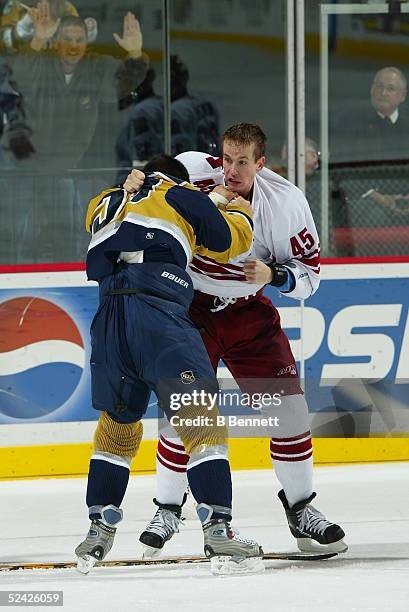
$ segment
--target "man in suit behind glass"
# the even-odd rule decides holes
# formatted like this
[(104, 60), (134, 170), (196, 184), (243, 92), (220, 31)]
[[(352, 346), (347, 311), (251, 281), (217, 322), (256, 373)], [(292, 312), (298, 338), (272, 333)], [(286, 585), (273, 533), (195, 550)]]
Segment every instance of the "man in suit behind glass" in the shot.
[(368, 161), (398, 159), (409, 159), (409, 153), (408, 139), (409, 135), (409, 115), (402, 105), (406, 101), (407, 81), (405, 76), (397, 67), (386, 67), (379, 70), (375, 75), (370, 90), (370, 101), (361, 109), (356, 109), (352, 112), (344, 113), (337, 119), (331, 133), (330, 141), (331, 161)]

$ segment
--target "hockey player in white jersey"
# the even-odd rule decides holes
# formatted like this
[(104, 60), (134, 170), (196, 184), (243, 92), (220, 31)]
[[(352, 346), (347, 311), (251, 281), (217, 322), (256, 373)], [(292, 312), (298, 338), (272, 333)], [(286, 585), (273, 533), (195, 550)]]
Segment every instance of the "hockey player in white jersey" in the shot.
[[(311, 436), (307, 404), (299, 384), (295, 361), (288, 340), (281, 327), (278, 311), (262, 291), (265, 284), (271, 284), (288, 297), (299, 299), (307, 298), (318, 289), (320, 266), (320, 245), (314, 222), (307, 202), (301, 191), (287, 180), (264, 167), (266, 137), (258, 126), (251, 124), (238, 124), (228, 129), (223, 136), (223, 159), (219, 160), (202, 153), (188, 152), (178, 156), (189, 172), (190, 180), (204, 189), (223, 181), (223, 170), (226, 189), (219, 187), (218, 192), (230, 199), (234, 192), (252, 200), (254, 212), (254, 243), (252, 257), (243, 262), (234, 261), (222, 266), (206, 256), (195, 257), (188, 268), (195, 286), (195, 295), (189, 314), (201, 333), (214, 370), (222, 358), (243, 392), (276, 391), (278, 383), (286, 391), (282, 399), (280, 426), (270, 439), (270, 453), (277, 477), (282, 487), (278, 495), (286, 513), (290, 530), (301, 551), (320, 549), (342, 552), (348, 549), (343, 541), (344, 532), (340, 526), (328, 520), (310, 504), (315, 496), (312, 484), (313, 468)], [(157, 452), (157, 496), (154, 502), (159, 508), (139, 539), (146, 546), (147, 554), (158, 555), (165, 544), (177, 531), (187, 485), (186, 472), (187, 456), (180, 440), (160, 436)], [(131, 191), (138, 188), (140, 178), (134, 170), (125, 183), (125, 188)]]

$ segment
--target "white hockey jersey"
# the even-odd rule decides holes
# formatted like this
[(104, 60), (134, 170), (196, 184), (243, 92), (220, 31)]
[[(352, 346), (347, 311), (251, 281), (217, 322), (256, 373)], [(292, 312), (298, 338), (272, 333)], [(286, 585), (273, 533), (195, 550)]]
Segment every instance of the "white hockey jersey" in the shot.
[[(263, 168), (255, 177), (252, 201), (254, 212), (253, 220), (254, 226), (254, 240), (251, 256), (267, 263), (273, 261), (287, 266), (295, 277), (295, 286), (293, 290), (284, 294), (295, 299), (302, 299), (311, 296), (318, 288), (320, 277), (320, 248), (318, 235), (307, 200), (301, 191), (287, 180), (271, 170)], [(227, 264), (220, 264), (207, 257), (195, 256), (190, 264), (188, 270), (192, 278), (195, 289), (205, 293), (223, 298), (243, 297), (255, 293), (264, 286), (247, 282), (243, 270), (243, 261), (232, 260)], [(178, 156), (189, 172), (192, 181), (200, 175), (201, 181), (205, 180), (207, 166), (208, 178), (214, 173), (213, 166), (217, 169), (217, 180), (213, 182), (219, 183), (220, 168), (217, 168), (215, 159), (205, 154), (189, 152)], [(203, 165), (200, 173), (197, 155), (203, 156), (199, 161)]]

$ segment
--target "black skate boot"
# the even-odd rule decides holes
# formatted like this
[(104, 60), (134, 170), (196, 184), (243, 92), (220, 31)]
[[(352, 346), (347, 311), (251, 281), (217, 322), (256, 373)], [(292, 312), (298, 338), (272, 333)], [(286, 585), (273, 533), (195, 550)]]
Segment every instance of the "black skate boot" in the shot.
[(181, 519), (182, 506), (186, 499), (186, 495), (181, 505), (161, 504), (154, 497), (153, 502), (158, 508), (152, 520), (147, 525), (144, 532), (140, 536), (139, 540), (144, 546), (143, 558), (154, 558), (160, 556), (165, 543), (171, 539), (175, 533), (179, 533), (179, 527)]
[(283, 489), (277, 494), (284, 507), (286, 514), (289, 527), (292, 534), (296, 539), (299, 550), (305, 552), (311, 552), (324, 551), (341, 553), (346, 552), (348, 548), (343, 539), (345, 534), (342, 528), (326, 519), (327, 518), (309, 503), (316, 497), (316, 493), (312, 493), (310, 497), (297, 503), (290, 508)]
[(99, 510), (100, 518), (92, 520), (90, 527), (85, 540), (78, 545), (75, 550), (77, 557), (77, 570), (86, 575), (94, 566), (97, 561), (102, 561), (106, 556), (112, 547), (116, 531), (116, 526), (122, 519), (122, 510), (112, 505), (103, 507)]

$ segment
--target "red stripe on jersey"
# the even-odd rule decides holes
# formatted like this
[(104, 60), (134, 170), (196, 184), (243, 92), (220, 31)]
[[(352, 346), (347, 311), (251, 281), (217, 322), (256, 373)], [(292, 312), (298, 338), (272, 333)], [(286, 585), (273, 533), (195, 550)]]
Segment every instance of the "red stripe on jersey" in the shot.
[(300, 261), (304, 264), (311, 267), (318, 267), (319, 269), (320, 263), (320, 257), (318, 254), (316, 257), (310, 258), (304, 257), (300, 258)]
[(320, 267), (309, 267), (309, 269), (313, 272), (318, 275), (320, 274)]
[(206, 272), (204, 272), (200, 270), (191, 264), (190, 265), (189, 267), (191, 271), (204, 276), (217, 280), (232, 280), (236, 281), (245, 282), (246, 278), (244, 273), (242, 277), (233, 274), (227, 275), (229, 274), (213, 274)]
[(320, 254), (320, 248), (318, 248), (314, 250), (303, 256), (306, 258), (310, 258), (318, 254)]
[(211, 156), (207, 156), (209, 157), (206, 157), (206, 161), (208, 162), (211, 167), (215, 169), (223, 166), (223, 159), (220, 157), (214, 158), (216, 157)]
[[(193, 256), (193, 262), (199, 267), (203, 267), (204, 268), (209, 266), (214, 269), (217, 269), (242, 272), (243, 268), (243, 265), (223, 264), (216, 262), (210, 258), (205, 256)], [(205, 263), (209, 261), (209, 264)]]
[(225, 274), (228, 273), (232, 275), (239, 276), (243, 274), (243, 270), (237, 271), (237, 272), (221, 266), (216, 266), (210, 265), (200, 261), (194, 259), (192, 262), (193, 265), (199, 269), (204, 273), (209, 273), (213, 274), (217, 273), (221, 273)]

